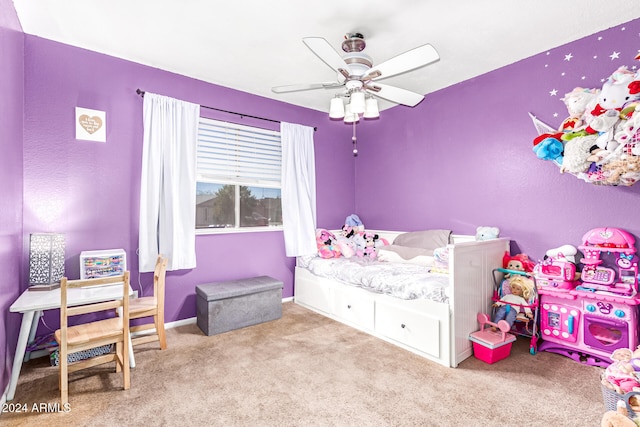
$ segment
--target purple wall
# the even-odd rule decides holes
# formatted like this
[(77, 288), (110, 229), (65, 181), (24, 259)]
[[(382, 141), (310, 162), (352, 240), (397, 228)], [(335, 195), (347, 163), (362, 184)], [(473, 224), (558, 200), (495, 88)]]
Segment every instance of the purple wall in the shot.
[(23, 59), (24, 48), (23, 37), (12, 2), (8, 0), (0, 0), (0, 66), (0, 153), (0, 181), (2, 185), (0, 191), (0, 278), (0, 353), (0, 394), (4, 391), (10, 374), (11, 364), (17, 340), (20, 318), (19, 314), (9, 314), (9, 307), (19, 294), (20, 274), (22, 247), (22, 156), (23, 124), (22, 116), (23, 108)]
[[(0, 284), (0, 354), (10, 356), (15, 346), (20, 317), (7, 314), (7, 307), (26, 286), (27, 239), (30, 232), (59, 231), (67, 236), (66, 266), (68, 277), (79, 277), (78, 256), (81, 250), (122, 247), (128, 252), (134, 287), (138, 283), (137, 258), (138, 205), (142, 131), (142, 99), (134, 92), (137, 88), (209, 106), (318, 127), (315, 136), (319, 227), (339, 227), (346, 216), (356, 211), (368, 228), (407, 229), (450, 228), (459, 233), (473, 233), (478, 225), (499, 225), (503, 235), (513, 238), (516, 249), (539, 258), (548, 247), (578, 242), (585, 231), (598, 226), (622, 227), (640, 237), (640, 225), (632, 219), (640, 207), (640, 185), (631, 188), (597, 187), (561, 173), (553, 164), (536, 159), (531, 149), (536, 132), (528, 116), (529, 111), (556, 127), (566, 113), (560, 98), (576, 86), (597, 87), (618, 65), (631, 64), (637, 48), (640, 20), (580, 40), (429, 95), (417, 108), (396, 107), (382, 113), (382, 119), (358, 125), (359, 158), (351, 157), (350, 127), (330, 122), (326, 114), (236, 91), (160, 70), (31, 36), (21, 35), (10, 0), (0, 0), (0, 48), (2, 55), (0, 78), (0, 128), (3, 154), (0, 158), (0, 178), (3, 185), (0, 214), (0, 271), (5, 279)], [(195, 284), (259, 274), (269, 274), (285, 282), (284, 296), (292, 296), (293, 260), (285, 257), (281, 232), (196, 236), (198, 266), (195, 270), (170, 272), (167, 277), (167, 322), (195, 316)], [(76, 141), (73, 122), (75, 106), (107, 111), (107, 144)], [(272, 128), (273, 124), (202, 110), (209, 117)], [(149, 292), (152, 276), (144, 273), (139, 277), (145, 292)], [(49, 327), (57, 327), (57, 313), (47, 314)], [(7, 385), (7, 371), (0, 371), (0, 385)], [(620, 59), (610, 60), (612, 51), (620, 52)], [(573, 60), (563, 60), (571, 52)]]
[[(458, 233), (474, 234), (478, 225), (500, 226), (501, 235), (512, 239), (512, 251), (526, 253), (535, 260), (541, 258), (547, 249), (566, 244), (579, 245), (585, 232), (596, 227), (619, 227), (640, 238), (640, 223), (637, 219), (640, 208), (640, 184), (630, 187), (597, 186), (560, 172), (553, 163), (537, 159), (531, 148), (537, 132), (527, 112), (556, 128), (568, 114), (561, 98), (575, 87), (600, 88), (604, 80), (620, 66), (637, 67), (640, 63), (634, 59), (640, 45), (640, 19), (550, 50), (495, 71), (428, 95), (423, 102), (413, 109), (399, 106), (383, 112), (380, 120), (357, 125), (360, 154), (356, 163), (356, 209), (367, 228), (410, 230), (430, 228), (446, 228)], [(619, 59), (609, 56), (619, 51)]]
[[(340, 223), (353, 209), (353, 163), (348, 146), (341, 146), (339, 136), (344, 130), (331, 125), (326, 114), (213, 85), (168, 72), (32, 36), (26, 36), (25, 47), (24, 222), (24, 233), (55, 230), (66, 235), (66, 274), (72, 278), (79, 276), (78, 256), (82, 250), (116, 248), (125, 248), (135, 287), (138, 281), (137, 247), (142, 137), (142, 98), (135, 93), (137, 88), (217, 108), (318, 127), (315, 134), (316, 158), (319, 165), (332, 164), (336, 169), (318, 182), (318, 223)], [(283, 296), (292, 297), (294, 259), (285, 257), (281, 232), (196, 236), (198, 268), (188, 271), (169, 272), (167, 278), (166, 320), (171, 321), (195, 316), (195, 286), (201, 283), (264, 274), (280, 279), (285, 283)], [(107, 143), (100, 143), (75, 140), (74, 111), (75, 106), (106, 111)], [(279, 124), (250, 119), (203, 109), (202, 115), (276, 129)], [(151, 274), (143, 274), (140, 280), (145, 293), (151, 292)], [(48, 325), (55, 327), (59, 322), (49, 313)]]

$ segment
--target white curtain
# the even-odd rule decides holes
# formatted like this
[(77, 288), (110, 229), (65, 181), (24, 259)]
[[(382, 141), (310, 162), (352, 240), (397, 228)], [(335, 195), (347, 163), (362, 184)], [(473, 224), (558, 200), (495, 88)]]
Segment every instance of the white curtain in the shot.
[(190, 269), (196, 267), (195, 243), (196, 150), (200, 105), (146, 92), (144, 96), (143, 118), (144, 122), (144, 130), (140, 206), (139, 253), (139, 272), (150, 272), (154, 270), (157, 254), (164, 254), (168, 259), (167, 270)]
[(316, 253), (317, 249), (315, 237), (316, 219), (316, 193), (314, 143), (313, 139), (314, 129), (311, 127), (282, 122), (281, 127), (282, 153), (282, 195), (283, 227), (286, 255), (291, 257)]

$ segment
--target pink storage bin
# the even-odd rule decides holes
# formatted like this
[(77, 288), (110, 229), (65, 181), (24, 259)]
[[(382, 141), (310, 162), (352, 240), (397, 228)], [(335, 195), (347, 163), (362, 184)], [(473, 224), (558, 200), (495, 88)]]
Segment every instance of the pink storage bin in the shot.
[(489, 364), (505, 359), (510, 355), (512, 344), (516, 339), (515, 335), (508, 333), (504, 333), (499, 330), (493, 331), (490, 329), (483, 329), (470, 334), (469, 338), (473, 344), (473, 353), (475, 357)]

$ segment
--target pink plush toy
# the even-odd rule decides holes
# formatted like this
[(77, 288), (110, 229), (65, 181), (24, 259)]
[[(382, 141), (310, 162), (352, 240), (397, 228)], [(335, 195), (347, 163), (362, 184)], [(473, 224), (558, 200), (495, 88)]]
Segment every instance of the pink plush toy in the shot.
[(620, 394), (624, 394), (628, 392), (640, 390), (640, 384), (633, 373), (638, 369), (638, 361), (637, 357), (640, 356), (640, 349), (633, 351), (627, 348), (618, 348), (612, 352), (611, 358), (614, 362), (607, 367), (604, 374), (603, 382), (608, 388), (612, 386), (615, 391)]
[(340, 257), (341, 253), (337, 243), (335, 235), (329, 231), (325, 229), (316, 229), (316, 241), (318, 249), (318, 253), (321, 258), (335, 258)]

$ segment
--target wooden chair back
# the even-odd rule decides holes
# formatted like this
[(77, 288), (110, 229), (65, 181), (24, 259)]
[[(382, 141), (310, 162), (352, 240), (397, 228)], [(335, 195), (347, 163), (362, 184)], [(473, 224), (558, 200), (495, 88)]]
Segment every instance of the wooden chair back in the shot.
[[(68, 403), (68, 389), (69, 373), (106, 363), (115, 361), (116, 372), (123, 372), (123, 385), (125, 390), (130, 388), (130, 378), (128, 346), (130, 341), (129, 320), (129, 298), (130, 286), (129, 271), (121, 275), (102, 278), (78, 280), (69, 280), (65, 277), (62, 278), (60, 287), (61, 297), (60, 320), (60, 329), (55, 332), (54, 336), (59, 345), (59, 363), (61, 400), (63, 405)], [(118, 293), (110, 300), (81, 305), (69, 305), (69, 294), (80, 287), (82, 292), (90, 292), (94, 286), (117, 286), (123, 291)], [(114, 353), (103, 354), (69, 363), (69, 355), (103, 346), (113, 344), (116, 348)], [(115, 309), (119, 316), (89, 322), (70, 325), (69, 319), (74, 316), (104, 312), (112, 315)]]
[(132, 300), (130, 306), (130, 319), (136, 319), (148, 317), (153, 317), (153, 323), (131, 326), (131, 332), (140, 333), (153, 330), (153, 332), (132, 337), (132, 344), (136, 345), (155, 341), (159, 341), (162, 351), (167, 347), (164, 323), (165, 291), (165, 282), (168, 259), (161, 254), (157, 258), (156, 264), (154, 270), (154, 276), (153, 280), (154, 292), (153, 296), (140, 297)]

